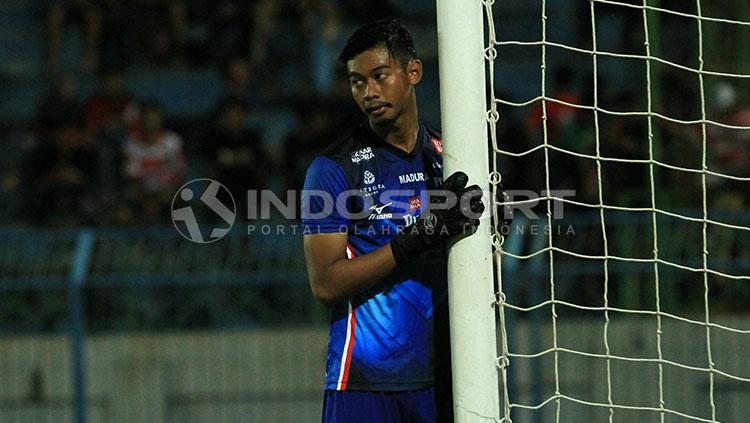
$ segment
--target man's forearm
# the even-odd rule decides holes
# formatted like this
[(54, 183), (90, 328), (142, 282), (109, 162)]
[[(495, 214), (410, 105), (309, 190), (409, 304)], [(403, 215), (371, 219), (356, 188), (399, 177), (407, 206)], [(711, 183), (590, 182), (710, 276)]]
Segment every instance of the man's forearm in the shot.
[(373, 287), (393, 271), (397, 267), (389, 244), (372, 252), (353, 259), (343, 259), (335, 261), (324, 268), (315, 278), (313, 285), (314, 296), (327, 305), (334, 305), (353, 295)]

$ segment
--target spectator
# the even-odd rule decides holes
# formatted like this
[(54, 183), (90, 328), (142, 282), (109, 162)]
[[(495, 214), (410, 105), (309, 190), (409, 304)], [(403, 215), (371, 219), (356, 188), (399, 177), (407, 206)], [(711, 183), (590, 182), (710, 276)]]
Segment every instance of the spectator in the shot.
[(86, 38), (84, 54), (80, 65), (83, 71), (95, 71), (99, 63), (99, 49), (101, 41), (102, 27), (102, 13), (95, 0), (52, 0), (48, 12), (48, 58), (50, 71), (57, 72), (60, 66), (65, 27), (65, 22), (72, 13), (75, 20), (82, 19)]
[(186, 171), (186, 160), (183, 154), (183, 141), (179, 135), (164, 128), (164, 116), (161, 108), (157, 103), (149, 102), (143, 105), (141, 109), (138, 129), (132, 132), (126, 139), (123, 146), (124, 164), (124, 175), (127, 181), (125, 194), (131, 206), (129, 218), (135, 217), (139, 223), (155, 223), (165, 221), (169, 215), (168, 210), (172, 196), (184, 178)]
[(137, 116), (137, 107), (131, 93), (127, 92), (124, 87), (122, 70), (115, 68), (111, 68), (101, 72), (98, 81), (99, 86), (95, 94), (88, 98), (86, 102), (86, 119), (87, 129), (97, 136), (102, 131), (109, 133), (122, 133), (129, 129), (133, 129)]
[[(546, 106), (546, 111), (548, 130), (548, 137), (555, 138), (564, 128), (575, 120), (578, 111), (574, 107), (551, 101), (547, 101)], [(574, 87), (575, 77), (572, 69), (566, 65), (556, 70), (554, 79), (555, 83), (555, 88), (552, 92), (550, 97), (570, 104), (581, 104), (580, 96)], [(536, 134), (535, 138), (540, 138), (542, 123), (543, 111), (540, 103), (529, 116), (526, 123), (529, 134)]]
[(306, 171), (315, 156), (326, 146), (335, 140), (342, 128), (353, 127), (360, 119), (356, 109), (351, 108), (346, 98), (333, 97), (325, 99), (310, 98), (299, 100), (295, 106), (297, 119), (300, 124), (286, 139), (284, 143), (285, 173), (285, 184), (287, 190), (302, 190)]
[(340, 41), (342, 31), (339, 10), (333, 2), (328, 0), (307, 0), (300, 3), (301, 22), (306, 43), (306, 48), (309, 52), (309, 68), (305, 73), (312, 75), (317, 93), (321, 94), (330, 92), (335, 82), (335, 74), (337, 54), (337, 45)]
[(338, 1), (336, 6), (341, 9), (348, 20), (361, 23), (390, 17), (397, 15), (399, 3), (397, 0), (351, 0), (347, 1)]
[(21, 197), (21, 218), (32, 224), (67, 226), (91, 223), (94, 213), (94, 193), (96, 169), (95, 152), (83, 128), (82, 108), (75, 100), (75, 82), (70, 78), (64, 78), (43, 101), (38, 109), (36, 120), (35, 143), (22, 160), (19, 170), (19, 193)]
[[(600, 134), (601, 154), (606, 157), (613, 157), (623, 160), (642, 160), (648, 158), (648, 139), (648, 132), (647, 121), (638, 116), (619, 116), (615, 118), (600, 116), (601, 136)], [(649, 186), (647, 169), (643, 166), (620, 162), (606, 162), (602, 165), (604, 201), (618, 206), (635, 207), (644, 207), (650, 205), (649, 190), (645, 188)], [(614, 110), (638, 110), (640, 100), (631, 92), (621, 92), (614, 101)], [(590, 163), (592, 180), (595, 180), (596, 172), (594, 163)], [(592, 198), (598, 198), (598, 193), (592, 193)]]
[(131, 28), (136, 28), (134, 43), (139, 46), (140, 55), (149, 65), (165, 65), (180, 64), (185, 62), (189, 27), (188, 11), (186, 1), (148, 0), (130, 3), (127, 13), (131, 16)]
[[(224, 69), (225, 96), (217, 108), (221, 108), (224, 103), (233, 101), (240, 102), (248, 110), (256, 107), (261, 104), (263, 87), (261, 80), (259, 88), (259, 81), (253, 79), (252, 70), (248, 60), (243, 57), (233, 57), (227, 60)], [(251, 82), (253, 82), (253, 86), (251, 88)]]
[[(489, 151), (496, 155), (500, 169), (503, 169), (502, 176), (502, 183), (505, 189), (512, 190), (533, 190), (540, 193), (544, 187), (544, 174), (540, 171), (542, 167), (536, 155), (525, 155), (518, 157), (510, 157), (495, 153), (491, 138), (488, 136), (489, 146)], [(497, 110), (500, 117), (496, 126), (496, 135), (499, 148), (516, 152), (529, 151), (532, 147), (523, 126), (513, 114), (513, 108), (498, 102)], [(497, 98), (511, 100), (510, 92), (496, 92)]]
[(230, 99), (221, 105), (217, 113), (218, 117), (214, 126), (205, 137), (201, 145), (201, 155), (207, 162), (210, 174), (229, 188), (231, 192), (238, 194), (250, 189), (258, 189), (266, 187), (269, 167), (269, 158), (261, 144), (259, 136), (256, 132), (247, 128), (247, 110), (241, 101)]
[(46, 138), (61, 128), (79, 123), (82, 116), (82, 108), (76, 97), (78, 90), (77, 81), (68, 74), (59, 78), (42, 100), (37, 108), (35, 116), (35, 128), (36, 136), (42, 138)]
[(253, 31), (250, 37), (250, 52), (251, 62), (253, 66), (258, 66), (266, 64), (268, 57), (269, 40), (277, 25), (278, 17), (280, 10), (280, 2), (272, 0), (258, 0), (254, 6), (253, 15)]
[(121, 70), (112, 67), (102, 72), (99, 78), (99, 87), (95, 94), (87, 99), (85, 108), (87, 132), (96, 145), (99, 167), (99, 186), (103, 201), (108, 204), (116, 201), (116, 191), (121, 185), (118, 169), (121, 167), (120, 156), (121, 141), (127, 133), (135, 128), (138, 110), (132, 95), (125, 91)]
[[(309, 88), (306, 81), (311, 78), (307, 69), (309, 57), (307, 53), (302, 55), (294, 53), (308, 50), (305, 41), (308, 35), (304, 23), (303, 13), (306, 2), (283, 2), (272, 0), (259, 0), (254, 4), (253, 15), (254, 21), (250, 38), (250, 62), (253, 68), (259, 71), (255, 80), (260, 80), (263, 87), (262, 93), (264, 100), (276, 100), (296, 95), (300, 88)], [(296, 60), (289, 60), (291, 54)], [(266, 71), (273, 68), (273, 72)]]
[[(715, 125), (708, 125), (707, 130), (709, 158), (709, 168), (714, 171), (734, 176), (747, 177), (747, 171), (750, 167), (750, 133), (746, 130), (732, 129)], [(722, 124), (743, 127), (750, 127), (750, 108), (744, 107), (737, 102), (737, 93), (733, 86), (725, 82), (719, 82), (714, 91), (714, 110), (715, 120)], [(747, 183), (743, 184), (736, 181), (710, 176), (708, 180), (710, 190), (714, 192), (717, 207), (738, 209), (748, 206), (748, 192)]]
[[(553, 101), (546, 101), (546, 134), (548, 143), (573, 151), (582, 152), (587, 144), (591, 144), (592, 137), (588, 130), (590, 125), (584, 118), (589, 116), (581, 113), (575, 107)], [(551, 189), (575, 189), (579, 200), (587, 200), (591, 198), (591, 185), (585, 186), (581, 184), (591, 180), (591, 164), (583, 160), (565, 160), (553, 159), (550, 167), (551, 179), (554, 185)], [(575, 76), (572, 69), (566, 65), (556, 69), (554, 76), (554, 88), (550, 91), (549, 97), (569, 104), (581, 104), (581, 98), (575, 87)], [(531, 145), (541, 144), (544, 136), (544, 128), (542, 103), (538, 102), (526, 120), (526, 130)], [(558, 155), (557, 158), (567, 156)]]
[[(280, 8), (282, 2), (271, 0), (192, 0), (186, 3), (189, 22), (188, 44), (189, 62), (193, 65), (203, 66), (210, 63), (220, 63), (235, 57), (251, 58), (251, 51), (257, 46), (259, 55), (264, 56), (266, 45), (269, 41), (271, 32), (276, 24), (276, 13)], [(259, 12), (263, 16), (256, 18)]]
[(250, 50), (250, 43), (251, 33), (256, 27), (253, 23), (254, 6), (243, 0), (220, 0), (216, 2), (208, 2), (210, 17), (211, 21), (209, 25), (211, 49), (209, 53), (214, 60), (224, 60), (230, 57), (248, 57)]
[(133, 25), (131, 15), (128, 9), (128, 2), (119, 0), (96, 0), (100, 7), (102, 18), (102, 30), (100, 47), (99, 52), (99, 69), (104, 69), (123, 68), (131, 64), (139, 52), (134, 42)]

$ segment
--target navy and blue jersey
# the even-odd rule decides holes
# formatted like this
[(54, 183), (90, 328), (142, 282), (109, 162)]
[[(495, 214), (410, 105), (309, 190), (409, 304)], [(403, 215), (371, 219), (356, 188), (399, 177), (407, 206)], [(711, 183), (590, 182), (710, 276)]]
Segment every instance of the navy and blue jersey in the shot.
[[(442, 142), (438, 134), (421, 124), (415, 147), (409, 154), (381, 140), (365, 122), (328, 148), (314, 160), (307, 172), (303, 197), (303, 228), (306, 234), (333, 233), (346, 233), (348, 238), (346, 255), (350, 260), (373, 251), (391, 242), (398, 230), (413, 223), (427, 204), (426, 190), (437, 188), (442, 182)], [(326, 390), (402, 391), (428, 388), (434, 384), (433, 317), (437, 308), (447, 306), (445, 254), (439, 253), (424, 257), (398, 269), (376, 286), (333, 307), (327, 363)]]

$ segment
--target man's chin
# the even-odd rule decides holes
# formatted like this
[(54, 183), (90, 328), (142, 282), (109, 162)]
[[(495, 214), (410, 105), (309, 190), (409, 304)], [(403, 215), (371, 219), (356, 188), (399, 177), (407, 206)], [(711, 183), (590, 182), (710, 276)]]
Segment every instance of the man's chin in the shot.
[(384, 127), (391, 126), (395, 120), (385, 115), (376, 116), (370, 115), (369, 118), (369, 122), (372, 127)]

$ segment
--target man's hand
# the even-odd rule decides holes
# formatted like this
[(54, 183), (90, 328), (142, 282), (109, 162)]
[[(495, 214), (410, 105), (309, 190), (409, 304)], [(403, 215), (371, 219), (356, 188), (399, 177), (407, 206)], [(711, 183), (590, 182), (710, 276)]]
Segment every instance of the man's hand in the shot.
[[(443, 195), (431, 195), (426, 212), (422, 214), (415, 224), (406, 228), (394, 238), (391, 244), (393, 255), (398, 265), (403, 265), (413, 258), (442, 244), (451, 238), (462, 238), (475, 232), (479, 224), (479, 217), (485, 209), (482, 200), (482, 191), (478, 185), (466, 186), (469, 177), (463, 172), (456, 172), (447, 178), (441, 187)], [(431, 211), (434, 206), (442, 204), (448, 207)]]

